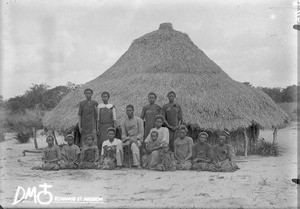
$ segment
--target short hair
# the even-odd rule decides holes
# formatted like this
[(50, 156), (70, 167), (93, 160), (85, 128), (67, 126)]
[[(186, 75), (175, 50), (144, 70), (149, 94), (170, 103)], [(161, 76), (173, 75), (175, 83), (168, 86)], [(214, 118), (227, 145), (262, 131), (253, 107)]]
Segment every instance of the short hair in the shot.
[(199, 137), (202, 135), (206, 137), (206, 140), (208, 138), (208, 134), (205, 132), (200, 132), (199, 135)]
[(165, 121), (165, 119), (163, 115), (156, 115), (155, 118), (155, 122), (157, 119), (161, 119), (163, 124)]
[(174, 91), (170, 91), (167, 95), (168, 97), (170, 94), (174, 94), (176, 98), (176, 93)]
[(109, 92), (105, 91), (103, 93), (102, 91), (101, 97), (106, 94), (108, 97), (109, 99), (110, 97), (110, 96)]
[(128, 108), (132, 108), (130, 109), (134, 110), (134, 106), (131, 104), (130, 104), (126, 106), (126, 110)]
[(88, 90), (89, 91), (93, 94), (93, 90), (89, 88), (86, 88), (84, 91), (85, 94)]
[(154, 134), (155, 132), (156, 136), (158, 136), (158, 132), (157, 131), (153, 131), (149, 134), (152, 135), (153, 132)]
[(109, 131), (113, 131), (115, 135), (116, 133), (116, 129), (112, 127), (109, 127), (107, 130), (107, 134)]
[(152, 95), (155, 97), (156, 100), (157, 96), (154, 92), (150, 92), (148, 95), (148, 98), (151, 94)]
[(54, 141), (54, 136), (52, 134), (48, 134), (50, 135), (47, 135), (46, 140), (48, 140), (48, 138), (52, 138)]
[(188, 132), (188, 130), (185, 125), (180, 125), (178, 129), (178, 131), (183, 130), (185, 130), (185, 132)]
[(220, 134), (219, 132), (219, 137), (218, 137), (220, 140), (221, 136), (223, 136), (225, 137), (225, 140), (229, 139), (228, 138), (228, 134), (225, 132), (221, 132)]
[(74, 140), (74, 135), (72, 134), (68, 134), (66, 137), (67, 140), (69, 138), (67, 137), (72, 137)]

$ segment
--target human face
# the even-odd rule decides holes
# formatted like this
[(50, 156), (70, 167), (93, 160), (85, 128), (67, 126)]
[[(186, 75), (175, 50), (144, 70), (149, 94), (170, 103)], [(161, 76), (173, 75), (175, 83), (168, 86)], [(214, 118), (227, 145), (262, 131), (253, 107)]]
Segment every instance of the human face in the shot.
[(84, 94), (85, 94), (87, 100), (90, 100), (92, 96), (93, 93), (91, 91), (87, 90)]
[(158, 118), (157, 120), (156, 118), (155, 125), (155, 126), (157, 129), (162, 127), (163, 122), (162, 119)]
[(53, 146), (54, 144), (54, 138), (52, 136), (48, 136), (46, 140), (46, 142), (47, 142), (49, 146)]
[(148, 100), (150, 104), (154, 104), (154, 103), (156, 99), (154, 95), (150, 94), (148, 97)]
[(225, 143), (226, 137), (224, 136), (220, 136), (219, 139), (219, 143), (222, 147)]
[(164, 152), (168, 152), (169, 150), (169, 146), (163, 146), (162, 148)]
[(202, 135), (199, 136), (199, 141), (200, 143), (204, 143), (206, 140), (206, 136)]
[(151, 137), (152, 141), (156, 141), (158, 137), (157, 133), (153, 132), (155, 133), (151, 133)]
[(180, 129), (179, 132), (179, 136), (182, 140), (186, 135), (186, 131), (184, 129)]
[(67, 139), (68, 146), (69, 144), (70, 146), (73, 145), (74, 141), (73, 137), (70, 137), (70, 135)]
[(92, 137), (88, 137), (87, 140), (87, 145), (90, 146), (93, 144), (93, 138)]
[(133, 116), (134, 111), (133, 110), (131, 107), (127, 107), (129, 108), (126, 108), (126, 113), (129, 118), (132, 118)]
[(113, 140), (115, 136), (115, 135), (114, 131), (108, 131), (107, 135), (109, 140), (113, 141)]
[(106, 94), (104, 94), (101, 96), (104, 103), (107, 104), (109, 99), (109, 96)]
[(171, 102), (172, 104), (172, 101), (173, 103), (176, 97), (174, 93), (170, 93), (167, 97), (168, 97), (170, 103)]

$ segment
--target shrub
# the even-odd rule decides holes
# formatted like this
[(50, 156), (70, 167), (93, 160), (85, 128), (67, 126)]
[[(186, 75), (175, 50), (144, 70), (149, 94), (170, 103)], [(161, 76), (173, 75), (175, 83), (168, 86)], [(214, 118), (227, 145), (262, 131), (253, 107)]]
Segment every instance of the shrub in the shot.
[(257, 143), (255, 147), (255, 154), (256, 154), (264, 156), (278, 156), (279, 154), (279, 147), (277, 143), (274, 143), (266, 141), (264, 138), (260, 138)]
[(21, 143), (27, 143), (29, 141), (31, 134), (31, 132), (27, 130), (21, 130), (17, 132), (17, 140)]

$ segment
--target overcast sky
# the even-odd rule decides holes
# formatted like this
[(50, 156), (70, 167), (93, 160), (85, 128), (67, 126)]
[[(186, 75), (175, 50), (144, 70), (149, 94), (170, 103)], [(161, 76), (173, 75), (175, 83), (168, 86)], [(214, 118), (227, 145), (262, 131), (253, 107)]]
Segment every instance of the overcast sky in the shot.
[(171, 22), (175, 30), (187, 33), (193, 42), (202, 50), (230, 76), (234, 79), (241, 82), (248, 81), (255, 86), (284, 87), (297, 83), (296, 69), (297, 41), (297, 31), (292, 28), (296, 21), (295, 15), (296, 9), (294, 1), (284, 0), (243, 0), (202, 1), (196, 0), (165, 0), (161, 1), (145, 0), (94, 0), (66, 1), (60, 0), (36, 1), (22, 0), (7, 1), (3, 0), (1, 7), (1, 85), (0, 94), (6, 99), (23, 94), (33, 84), (46, 83), (52, 87), (59, 85), (65, 85), (68, 81), (78, 84), (83, 84), (97, 77), (114, 64), (129, 47), (133, 40), (158, 28), (161, 22)]

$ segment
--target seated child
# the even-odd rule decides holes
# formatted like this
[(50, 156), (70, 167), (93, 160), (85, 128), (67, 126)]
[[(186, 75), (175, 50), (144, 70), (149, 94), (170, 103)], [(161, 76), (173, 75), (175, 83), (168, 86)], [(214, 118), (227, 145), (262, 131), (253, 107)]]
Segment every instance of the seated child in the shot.
[(146, 143), (146, 147), (145, 148), (142, 152), (142, 167), (145, 168), (151, 168), (156, 166), (158, 162), (159, 150), (161, 150), (161, 143), (157, 140), (158, 138), (158, 132), (156, 131), (152, 131), (150, 135), (151, 136), (151, 140), (150, 141)]
[(175, 158), (177, 161), (177, 166), (176, 166), (178, 170), (190, 170), (192, 166), (191, 158), (192, 156), (193, 139), (189, 137), (186, 136), (187, 132), (187, 128), (183, 125), (181, 126), (180, 126), (178, 130), (179, 132), (179, 138), (177, 138), (174, 142), (174, 152)]
[(94, 142), (93, 135), (89, 134), (86, 138), (86, 144), (83, 146), (81, 154), (81, 161), (78, 166), (79, 169), (96, 169), (98, 165), (99, 155), (99, 153), (98, 146), (94, 144)]
[(163, 143), (162, 148), (163, 149), (159, 151), (158, 163), (155, 167), (151, 168), (151, 170), (168, 171), (175, 171), (177, 163), (175, 158), (173, 152), (169, 151), (169, 146), (167, 143)]
[(115, 138), (116, 130), (111, 127), (107, 129), (107, 132), (108, 140), (104, 141), (102, 145), (101, 157), (99, 166), (98, 167), (99, 169), (108, 170), (112, 170), (116, 168), (118, 169), (122, 168), (123, 152), (122, 140)]
[(74, 137), (72, 134), (68, 134), (66, 137), (67, 145), (63, 146), (61, 153), (62, 157), (62, 163), (60, 164), (60, 168), (63, 169), (77, 169), (80, 161), (80, 150), (78, 146), (74, 144)]
[(48, 146), (43, 149), (43, 152), (42, 161), (45, 163), (40, 166), (36, 166), (31, 169), (44, 170), (55, 170), (55, 171), (59, 170), (59, 166), (61, 157), (61, 153), (59, 147), (55, 145), (54, 144), (54, 136), (52, 135), (48, 135), (46, 139), (46, 141), (48, 144)]

